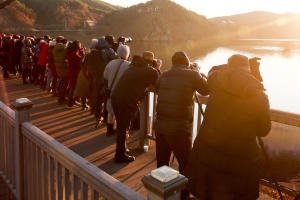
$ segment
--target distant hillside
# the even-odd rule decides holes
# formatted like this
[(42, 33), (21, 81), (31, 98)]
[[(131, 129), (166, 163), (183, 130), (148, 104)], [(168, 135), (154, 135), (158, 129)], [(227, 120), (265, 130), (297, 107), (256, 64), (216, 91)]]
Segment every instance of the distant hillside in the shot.
[[(91, 20), (97, 23), (99, 21), (103, 18), (105, 14), (114, 10), (123, 9), (118, 6), (114, 6), (102, 1), (98, 0), (20, 0), (13, 3), (6, 8), (0, 11), (0, 23), (2, 22), (1, 29), (10, 30), (15, 30), (13, 29), (21, 30), (25, 28), (31, 27), (33, 29), (78, 29), (83, 28), (85, 20)], [(1, 3), (5, 0), (0, 0)]]
[(143, 3), (119, 10), (113, 11), (107, 14), (101, 24), (102, 29), (106, 32), (116, 35), (121, 36), (121, 35), (133, 37), (142, 40), (194, 40), (209, 37), (217, 28), (217, 26), (205, 17), (197, 14), (169, 0), (153, 0), (146, 3)]
[(300, 38), (300, 14), (289, 13), (281, 14), (277, 14), (269, 12), (259, 11), (242, 14), (212, 18), (210, 20), (216, 24), (225, 32), (233, 37), (248, 38)]

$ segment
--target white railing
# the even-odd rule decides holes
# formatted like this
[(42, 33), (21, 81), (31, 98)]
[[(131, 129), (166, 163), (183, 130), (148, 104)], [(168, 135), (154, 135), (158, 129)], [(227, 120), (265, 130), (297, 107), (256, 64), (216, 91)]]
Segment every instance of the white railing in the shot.
[(27, 106), (20, 106), (14, 102), (16, 108), (15, 112), (1, 102), (0, 103), (0, 173), (10, 189), (10, 191), (17, 200), (66, 199), (96, 200), (100, 199), (125, 200), (145, 200), (145, 198), (129, 188), (103, 171), (87, 161), (46, 134), (30, 123), (30, 109), (33, 105), (27, 102)]
[(15, 115), (14, 111), (5, 105), (1, 102), (0, 103), (0, 175), (12, 192), (13, 193), (15, 192), (16, 180), (16, 174), (14, 168), (15, 164), (15, 160), (13, 155), (15, 154), (14, 148), (8, 148), (15, 145), (15, 143), (13, 135), (15, 127)]

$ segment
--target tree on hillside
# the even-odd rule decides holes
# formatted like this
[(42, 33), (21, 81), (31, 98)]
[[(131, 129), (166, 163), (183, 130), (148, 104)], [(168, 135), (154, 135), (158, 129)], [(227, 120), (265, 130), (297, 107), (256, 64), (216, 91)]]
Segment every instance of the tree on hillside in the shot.
[(3, 9), (13, 2), (18, 0), (7, 0), (1, 3), (0, 4), (0, 9)]

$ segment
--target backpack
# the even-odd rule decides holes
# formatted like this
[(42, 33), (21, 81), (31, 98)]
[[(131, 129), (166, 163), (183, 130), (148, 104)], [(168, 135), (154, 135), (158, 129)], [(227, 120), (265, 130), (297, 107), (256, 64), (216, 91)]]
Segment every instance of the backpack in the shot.
[(86, 54), (82, 60), (82, 66), (86, 67), (87, 70), (89, 74), (90, 75), (94, 78), (98, 79), (102, 79), (101, 78), (105, 69), (105, 65), (102, 58), (101, 50), (98, 50), (94, 49), (89, 52), (91, 53)]

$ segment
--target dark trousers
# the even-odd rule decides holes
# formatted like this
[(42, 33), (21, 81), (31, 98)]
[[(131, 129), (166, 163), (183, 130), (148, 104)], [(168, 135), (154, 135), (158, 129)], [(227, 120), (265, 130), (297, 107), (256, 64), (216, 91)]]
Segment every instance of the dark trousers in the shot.
[(8, 72), (9, 68), (9, 63), (10, 63), (9, 59), (4, 59), (2, 60), (3, 74), (4, 78), (8, 78), (9, 76)]
[(69, 80), (69, 77), (60, 77), (58, 83), (57, 87), (58, 93), (58, 101), (60, 102), (64, 101), (65, 97), (67, 93), (68, 84)]
[[(158, 168), (165, 165), (168, 166), (170, 165), (170, 160), (172, 152), (173, 152), (179, 164), (179, 172), (184, 175), (184, 170), (187, 165), (188, 161), (188, 158), (191, 151), (191, 138), (190, 133), (177, 135), (165, 134), (155, 132), (156, 140), (156, 148), (157, 168)], [(189, 195), (188, 191), (184, 188), (181, 192), (181, 199), (183, 200), (187, 199)]]
[(32, 76), (31, 72), (32, 70), (28, 68), (25, 69), (24, 67), (22, 70), (22, 75), (23, 83), (26, 83), (28, 78), (30, 81), (30, 83), (33, 83)]
[(43, 87), (45, 82), (45, 78), (46, 66), (44, 66), (38, 65), (37, 68), (37, 80), (39, 80), (41, 87)]
[(75, 88), (69, 88), (68, 101), (68, 106), (70, 107), (74, 105), (74, 94)]
[(52, 76), (51, 87), (53, 92), (54, 90), (56, 93), (57, 89), (56, 86), (57, 88), (58, 77), (56, 76)]
[(125, 104), (120, 101), (115, 99), (111, 99), (112, 104), (115, 115), (117, 127), (116, 152), (114, 157), (118, 157), (118, 158), (126, 156), (126, 135), (129, 130), (131, 121), (134, 117), (135, 113), (134, 110), (129, 107)]

